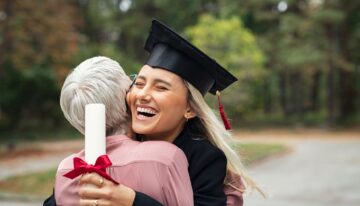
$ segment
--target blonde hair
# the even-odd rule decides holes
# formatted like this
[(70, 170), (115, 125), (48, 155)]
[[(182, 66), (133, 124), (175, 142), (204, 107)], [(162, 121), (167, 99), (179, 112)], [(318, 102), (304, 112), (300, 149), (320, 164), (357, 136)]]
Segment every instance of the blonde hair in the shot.
[[(213, 111), (208, 105), (199, 91), (193, 86), (189, 83), (185, 81), (185, 84), (188, 89), (190, 94), (188, 95), (190, 107), (193, 109), (197, 116), (195, 117), (193, 121), (196, 128), (199, 131), (215, 146), (222, 150), (227, 158), (227, 169), (236, 175), (240, 176), (245, 185), (245, 188), (255, 189), (264, 195), (262, 191), (258, 186), (245, 172), (244, 167), (238, 154), (231, 148), (230, 144), (233, 140), (232, 136), (230, 132), (226, 130), (223, 124), (217, 117)], [(244, 192), (244, 188), (235, 188), (242, 192)], [(229, 184), (225, 179), (225, 184)]]
[(127, 113), (125, 97), (131, 82), (130, 78), (125, 73), (121, 66), (115, 61), (106, 57), (99, 56), (87, 59), (78, 65), (67, 77), (62, 88), (60, 98), (60, 105), (64, 115), (71, 125), (75, 127), (80, 132), (84, 135), (85, 119), (85, 105), (92, 103), (101, 103), (105, 105), (106, 111), (106, 131), (107, 135), (121, 134), (125, 134), (129, 126), (129, 116)]

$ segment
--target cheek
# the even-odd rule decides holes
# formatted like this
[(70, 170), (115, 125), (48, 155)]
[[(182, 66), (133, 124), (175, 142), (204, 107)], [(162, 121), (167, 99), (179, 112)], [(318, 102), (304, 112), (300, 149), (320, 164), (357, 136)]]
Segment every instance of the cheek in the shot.
[(133, 105), (131, 104), (134, 103), (136, 95), (136, 91), (133, 90), (135, 89), (131, 89), (131, 91), (129, 91), (126, 97), (126, 101), (129, 106)]
[(131, 105), (130, 98), (131, 92), (129, 92), (126, 96), (126, 103), (129, 105)]
[(168, 116), (172, 116), (175, 117), (179, 116), (179, 117), (175, 119), (180, 119), (185, 114), (187, 107), (186, 101), (185, 101), (184, 97), (183, 97), (175, 96), (177, 97), (172, 97), (164, 98), (162, 102), (164, 103), (161, 106), (163, 111), (165, 111)]

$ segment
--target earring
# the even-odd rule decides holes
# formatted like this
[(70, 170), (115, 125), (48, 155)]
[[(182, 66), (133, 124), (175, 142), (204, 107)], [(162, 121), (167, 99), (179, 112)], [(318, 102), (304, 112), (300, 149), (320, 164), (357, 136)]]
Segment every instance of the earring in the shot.
[(187, 115), (185, 115), (186, 122), (188, 122), (189, 119)]

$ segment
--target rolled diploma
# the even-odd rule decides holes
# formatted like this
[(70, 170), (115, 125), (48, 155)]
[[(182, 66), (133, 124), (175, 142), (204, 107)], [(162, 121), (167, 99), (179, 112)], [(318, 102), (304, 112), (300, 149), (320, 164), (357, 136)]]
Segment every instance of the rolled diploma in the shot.
[(89, 164), (95, 164), (97, 158), (102, 155), (106, 154), (106, 139), (105, 110), (105, 105), (101, 104), (87, 104), (85, 107), (85, 161)]

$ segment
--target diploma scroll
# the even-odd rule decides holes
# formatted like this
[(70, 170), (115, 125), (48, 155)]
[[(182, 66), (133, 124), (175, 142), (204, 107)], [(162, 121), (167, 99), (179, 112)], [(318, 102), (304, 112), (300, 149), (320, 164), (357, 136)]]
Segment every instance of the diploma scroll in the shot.
[(105, 105), (101, 104), (87, 104), (85, 107), (85, 161), (89, 164), (94, 165), (98, 157), (106, 154), (106, 133), (105, 110)]

